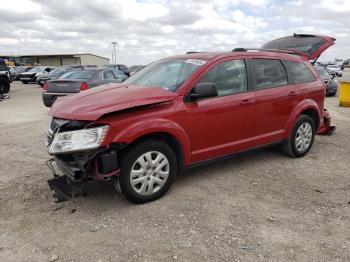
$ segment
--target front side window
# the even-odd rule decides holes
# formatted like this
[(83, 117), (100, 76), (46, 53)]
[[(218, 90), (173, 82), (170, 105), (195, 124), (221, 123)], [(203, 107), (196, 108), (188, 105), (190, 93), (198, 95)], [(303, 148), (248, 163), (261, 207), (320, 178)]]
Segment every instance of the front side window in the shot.
[(203, 76), (199, 82), (211, 82), (216, 84), (218, 91), (218, 96), (223, 96), (245, 91), (247, 90), (247, 81), (245, 64), (243, 60), (233, 60), (229, 61), (223, 62), (215, 66), (211, 69)]
[(255, 83), (255, 89), (259, 89), (282, 86), (287, 85), (287, 74), (280, 60), (268, 59), (252, 59), (251, 62), (252, 67), (252, 71), (254, 75)]
[(290, 78), (290, 83), (293, 84), (294, 84), (309, 82), (317, 80), (310, 70), (305, 64), (301, 62), (291, 61), (285, 61), (285, 64), (289, 73), (291, 80)]
[(153, 63), (148, 66), (143, 70), (127, 79), (124, 83), (129, 85), (144, 86), (157, 86), (175, 92), (188, 77), (189, 77), (201, 66), (207, 62), (201, 59), (169, 59), (167, 60), (161, 60)]

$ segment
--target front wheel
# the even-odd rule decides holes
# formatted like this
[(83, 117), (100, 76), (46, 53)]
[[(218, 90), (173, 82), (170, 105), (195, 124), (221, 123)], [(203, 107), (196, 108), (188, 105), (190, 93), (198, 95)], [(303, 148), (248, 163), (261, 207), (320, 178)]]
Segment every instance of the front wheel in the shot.
[(155, 200), (164, 195), (170, 188), (177, 174), (177, 160), (176, 155), (170, 146), (165, 142), (158, 140), (147, 140), (129, 149), (123, 157), (121, 165), (121, 174), (119, 178), (120, 189), (128, 201), (135, 203), (143, 203)]
[(0, 83), (0, 94), (5, 94), (9, 93), (10, 89), (10, 84), (8, 83)]
[(285, 154), (292, 157), (301, 157), (307, 154), (311, 148), (314, 141), (316, 131), (315, 126), (314, 120), (310, 116), (306, 115), (301, 115), (296, 122), (293, 129), (291, 137), (282, 145), (282, 149)]

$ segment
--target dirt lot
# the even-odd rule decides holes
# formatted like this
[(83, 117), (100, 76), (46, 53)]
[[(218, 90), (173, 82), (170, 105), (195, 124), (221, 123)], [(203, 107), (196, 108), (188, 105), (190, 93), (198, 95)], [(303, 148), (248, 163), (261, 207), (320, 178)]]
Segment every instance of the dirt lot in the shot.
[(339, 108), (337, 98), (326, 98), (326, 104), (338, 129), (334, 136), (318, 136), (310, 153), (302, 159), (291, 159), (282, 155), (279, 150), (273, 148), (197, 169), (179, 176), (172, 189), (166, 196), (155, 202), (142, 205), (132, 205), (115, 192), (112, 185), (101, 183), (88, 185), (89, 196), (60, 204), (55, 203), (46, 182), (51, 175), (44, 162), (49, 158), (44, 143), (48, 118), (47, 109), (42, 105), (40, 88), (36, 85), (22, 85), (17, 82), (12, 85), (12, 98), (0, 103), (0, 261), (187, 261), (350, 261), (350, 108)]

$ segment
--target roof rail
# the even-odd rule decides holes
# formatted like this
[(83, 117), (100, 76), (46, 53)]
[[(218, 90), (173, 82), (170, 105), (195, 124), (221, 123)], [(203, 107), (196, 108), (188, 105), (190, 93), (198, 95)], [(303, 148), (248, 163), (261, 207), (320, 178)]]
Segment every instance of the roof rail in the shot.
[(196, 51), (190, 51), (185, 53), (187, 54), (200, 53), (202, 52)]
[(299, 51), (289, 50), (270, 49), (266, 49), (252, 48), (236, 48), (231, 51), (233, 52), (239, 52), (256, 51), (273, 52), (286, 53), (291, 54), (300, 55), (300, 53)]

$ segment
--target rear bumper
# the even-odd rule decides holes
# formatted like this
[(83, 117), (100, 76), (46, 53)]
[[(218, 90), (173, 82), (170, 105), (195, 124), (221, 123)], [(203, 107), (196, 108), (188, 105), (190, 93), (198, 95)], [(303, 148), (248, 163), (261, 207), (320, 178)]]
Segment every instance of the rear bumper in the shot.
[(323, 115), (320, 128), (319, 127), (318, 135), (329, 135), (333, 134), (333, 133), (336, 129), (336, 127), (331, 125), (331, 118), (328, 111), (325, 109), (323, 113)]
[(54, 102), (55, 102), (57, 98), (63, 96), (70, 95), (70, 93), (53, 93), (43, 92), (42, 94), (42, 98), (43, 102), (46, 107), (51, 107)]
[(22, 81), (31, 82), (35, 82), (36, 80), (35, 76), (34, 78), (26, 77), (20, 77), (19, 79)]

